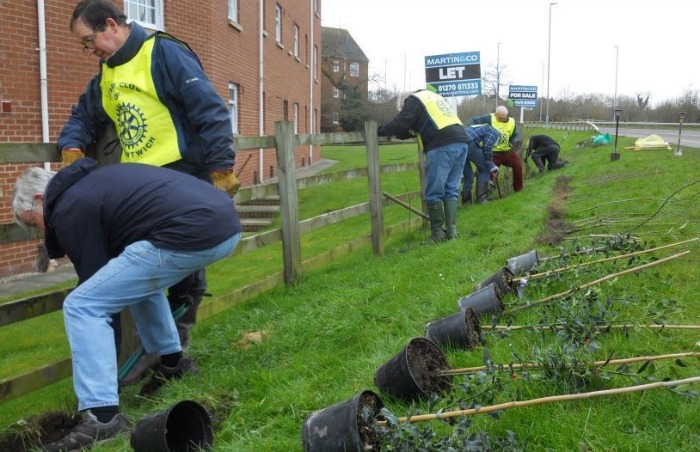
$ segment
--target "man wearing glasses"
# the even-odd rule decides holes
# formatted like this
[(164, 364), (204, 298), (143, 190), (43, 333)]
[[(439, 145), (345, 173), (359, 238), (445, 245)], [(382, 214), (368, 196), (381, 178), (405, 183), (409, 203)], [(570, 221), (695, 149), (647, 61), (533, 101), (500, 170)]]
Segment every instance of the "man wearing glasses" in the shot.
[[(70, 21), (70, 29), (86, 53), (98, 57), (100, 61), (100, 71), (90, 82), (74, 107), (57, 141), (62, 153), (62, 168), (83, 157), (90, 146), (112, 129), (116, 130), (121, 151), (120, 163), (132, 162), (172, 168), (212, 183), (233, 197), (241, 184), (233, 173), (234, 159), (232, 125), (227, 107), (205, 74), (198, 57), (185, 43), (165, 33), (157, 32), (150, 35), (137, 23), (127, 23), (127, 17), (109, 0), (81, 0), (75, 8)], [(173, 311), (184, 305), (190, 306), (177, 322), (183, 348), (187, 351), (189, 344), (189, 331), (195, 323), (197, 310), (206, 289), (206, 279), (203, 267), (172, 287), (168, 297)], [(125, 385), (139, 381), (157, 361), (157, 357), (145, 356), (121, 383)], [(118, 321), (114, 326), (119, 333)]]
[(241, 227), (235, 208), (228, 195), (207, 183), (177, 171), (136, 163), (98, 167), (94, 159), (84, 158), (57, 173), (34, 167), (27, 169), (16, 182), (12, 196), (12, 208), (15, 222), (23, 226), (36, 228), (43, 232), (46, 247), (51, 258), (69, 257), (76, 268), (80, 284), (64, 299), (63, 310), (66, 333), (71, 350), (74, 389), (83, 418), (73, 431), (54, 443), (42, 446), (45, 451), (58, 452), (89, 449), (94, 445), (128, 430), (128, 422), (119, 409), (117, 358), (111, 316), (128, 307), (132, 313), (146, 351), (157, 355), (160, 361), (149, 384), (154, 391), (168, 380), (180, 378), (196, 370), (190, 358), (184, 357), (175, 323), (164, 290), (195, 270), (228, 256), (240, 241)]
[(501, 138), (498, 144), (493, 147), (493, 163), (497, 166), (503, 165), (512, 168), (513, 172), (513, 188), (516, 193), (523, 189), (523, 180), (522, 165), (518, 151), (521, 145), (522, 139), (513, 118), (508, 116), (508, 109), (504, 106), (498, 106), (493, 114), (484, 115), (471, 118), (468, 122), (469, 125), (488, 124), (495, 128), (500, 133)]

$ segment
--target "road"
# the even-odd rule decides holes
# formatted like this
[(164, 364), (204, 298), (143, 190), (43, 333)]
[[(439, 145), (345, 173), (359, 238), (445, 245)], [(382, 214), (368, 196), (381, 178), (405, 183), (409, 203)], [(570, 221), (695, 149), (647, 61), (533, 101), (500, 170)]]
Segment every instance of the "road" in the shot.
[[(623, 136), (637, 138), (643, 138), (653, 134), (659, 135), (675, 150), (678, 143), (678, 129), (673, 130), (669, 129), (660, 129), (658, 130), (648, 129), (626, 128), (621, 126), (618, 131), (619, 136)], [(681, 130), (681, 148), (685, 146), (696, 148), (700, 148), (700, 131), (692, 130)], [(614, 127), (600, 127), (600, 133), (610, 133), (613, 137), (615, 132)]]

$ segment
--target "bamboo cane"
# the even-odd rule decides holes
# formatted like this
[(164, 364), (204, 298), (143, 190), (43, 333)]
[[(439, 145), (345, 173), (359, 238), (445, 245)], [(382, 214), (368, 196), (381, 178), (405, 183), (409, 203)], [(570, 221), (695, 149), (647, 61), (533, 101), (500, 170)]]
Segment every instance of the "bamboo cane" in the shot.
[(559, 268), (554, 270), (534, 274), (527, 276), (511, 278), (511, 281), (518, 282), (522, 280), (528, 280), (537, 279), (556, 274), (573, 269), (620, 259), (657, 251), (681, 245), (700, 240), (698, 237), (691, 239), (666, 245), (617, 256), (597, 260)]
[[(631, 324), (623, 324), (619, 325), (600, 325), (596, 328), (600, 330), (613, 329), (623, 329), (639, 327), (651, 329), (668, 329), (691, 330), (700, 329), (700, 325), (662, 325), (656, 324), (639, 326)], [(555, 329), (554, 328), (559, 325), (537, 325), (533, 326), (525, 325), (513, 325), (509, 326), (501, 325), (482, 325), (479, 327), (483, 330), (520, 330), (524, 329), (547, 330)]]
[[(610, 360), (596, 361), (591, 364), (596, 367), (603, 367), (609, 365), (629, 364), (638, 362), (664, 360), (665, 359), (677, 359), (687, 357), (700, 357), (700, 352), (685, 352), (681, 353), (633, 357)], [(455, 375), (459, 375), (483, 371), (493, 367), (503, 367), (509, 370), (538, 369), (541, 365), (534, 363), (526, 363), (524, 364), (516, 364), (489, 366), (481, 366), (462, 368), (451, 369), (440, 372), (439, 376)], [(570, 363), (567, 367), (573, 367)]]
[[(439, 413), (402, 417), (397, 420), (400, 422), (418, 422), (434, 420), (441, 420), (454, 417), (488, 413), (501, 410), (565, 401), (582, 400), (611, 395), (624, 394), (645, 391), (650, 389), (663, 388), (672, 388), (680, 385), (691, 384), (700, 382), (700, 376), (677, 380), (663, 381), (628, 387), (582, 393), (551, 396), (522, 401), (511, 401), (500, 404), (464, 410), (447, 411)], [(386, 421), (379, 421), (378, 425), (386, 425)]]
[(604, 277), (582, 285), (570, 290), (553, 295), (531, 303), (504, 311), (504, 314), (510, 314), (524, 310), (529, 308), (547, 303), (555, 299), (566, 296), (577, 290), (581, 290), (620, 276), (635, 272), (644, 269), (684, 256), (690, 253), (687, 249), (686, 251), (646, 264), (608, 275)]
[(418, 215), (427, 220), (429, 220), (429, 216), (423, 212), (414, 208), (411, 206), (405, 203), (398, 198), (386, 192), (382, 192), (385, 197), (401, 206)]

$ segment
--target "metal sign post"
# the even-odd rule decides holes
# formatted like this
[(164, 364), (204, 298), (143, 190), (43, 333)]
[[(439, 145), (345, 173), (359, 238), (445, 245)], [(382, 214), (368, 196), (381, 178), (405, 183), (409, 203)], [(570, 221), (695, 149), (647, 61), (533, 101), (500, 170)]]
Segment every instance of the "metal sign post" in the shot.
[(620, 154), (616, 151), (618, 151), (618, 139), (619, 121), (622, 110), (620, 109), (614, 109), (615, 119), (615, 137), (614, 152), (610, 156), (610, 161), (615, 161), (620, 159)]
[(684, 112), (680, 112), (679, 115), (679, 122), (678, 139), (677, 148), (675, 152), (675, 156), (682, 156), (681, 141), (681, 131), (684, 119), (686, 117), (686, 113)]

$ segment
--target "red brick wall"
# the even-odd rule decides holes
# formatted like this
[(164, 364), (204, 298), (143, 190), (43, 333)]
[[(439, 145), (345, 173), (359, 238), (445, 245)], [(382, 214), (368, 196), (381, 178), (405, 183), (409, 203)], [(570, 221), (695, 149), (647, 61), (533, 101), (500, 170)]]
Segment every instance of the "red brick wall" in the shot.
[[(165, 30), (186, 42), (198, 53), (208, 75), (224, 100), (228, 101), (228, 83), (239, 84), (239, 131), (242, 136), (258, 136), (260, 103), (259, 82), (259, 21), (258, 16), (259, 0), (239, 0), (239, 21), (237, 25), (228, 24), (228, 0), (183, 0), (164, 2)], [(309, 121), (303, 116), (317, 110), (317, 123), (314, 131), (318, 134), (320, 115), (320, 81), (313, 82), (313, 105), (311, 105), (309, 75), (313, 45), (305, 46), (305, 35), (311, 40), (311, 0), (265, 0), (267, 37), (263, 38), (265, 110), (265, 135), (274, 135), (274, 122), (283, 119), (283, 101), (288, 100), (289, 120), (293, 119), (293, 103), (299, 103), (299, 134), (311, 133)], [(13, 112), (0, 115), (0, 142), (42, 142), (37, 5), (35, 0), (16, 0), (0, 2), (0, 91), (0, 101), (9, 101)], [(69, 20), (77, 0), (45, 1), (46, 30), (47, 80), (49, 115), (49, 141), (55, 141), (74, 104), (98, 68), (96, 57), (84, 54), (69, 30)], [(0, 276), (31, 270), (36, 256), (36, 239), (15, 244), (0, 245)], [(9, 207), (12, 185), (23, 168), (0, 164), (0, 225), (12, 222)], [(261, 179), (259, 150), (237, 152), (236, 171), (245, 187)], [(275, 43), (275, 3), (283, 7), (283, 49)], [(263, 151), (262, 181), (270, 178), (269, 166), (277, 167), (275, 149), (267, 149)], [(300, 27), (300, 60), (288, 54), (293, 47), (293, 23)], [(321, 50), (320, 15), (313, 15), (313, 34), (319, 54)], [(296, 149), (296, 164), (309, 164), (309, 147)], [(320, 150), (314, 148), (313, 161), (320, 157)], [(122, 6), (122, 0), (116, 0), (117, 5)]]

